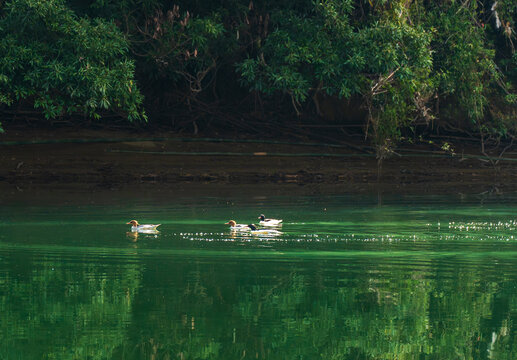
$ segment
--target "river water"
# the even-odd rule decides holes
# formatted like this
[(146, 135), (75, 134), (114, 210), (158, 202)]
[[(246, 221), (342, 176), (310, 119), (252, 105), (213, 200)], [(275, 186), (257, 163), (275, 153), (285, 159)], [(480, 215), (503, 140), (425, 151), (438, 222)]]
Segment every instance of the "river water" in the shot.
[[(461, 194), (442, 196), (343, 194), (290, 194), (285, 191), (261, 194), (260, 188), (224, 192), (218, 190), (153, 193), (84, 194), (78, 199), (73, 192), (57, 193), (49, 198), (14, 197), (0, 204), (0, 359), (517, 359), (517, 193), (491, 197)], [(233, 234), (224, 223), (233, 218), (241, 223), (258, 223), (258, 214), (284, 219), (278, 235)], [(159, 234), (133, 234), (125, 223), (133, 218), (142, 223), (160, 223)]]

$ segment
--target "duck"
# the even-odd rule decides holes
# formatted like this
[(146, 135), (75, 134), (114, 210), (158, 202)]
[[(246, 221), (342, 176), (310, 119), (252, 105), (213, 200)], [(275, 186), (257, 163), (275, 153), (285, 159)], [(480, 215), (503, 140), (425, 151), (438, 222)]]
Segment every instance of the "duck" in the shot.
[(232, 220), (231, 220), (224, 224), (229, 225), (230, 225), (230, 230), (233, 231), (249, 231), (251, 230), (249, 226), (250, 225), (241, 224), (237, 224), (236, 221)]
[(137, 220), (132, 220), (128, 222), (125, 224), (130, 224), (132, 225), (131, 230), (131, 232), (148, 233), (152, 233), (157, 232), (157, 227), (161, 225), (162, 224), (139, 224)]
[(275, 236), (283, 234), (283, 233), (277, 230), (273, 229), (257, 229), (256, 225), (250, 224), (246, 226), (250, 229), (250, 233), (253, 235), (260, 235), (271, 236)]
[(263, 226), (270, 227), (275, 227), (282, 226), (282, 221), (284, 220), (276, 219), (269, 219), (265, 218), (264, 214), (262, 214), (257, 218), (260, 219), (260, 220), (259, 224)]

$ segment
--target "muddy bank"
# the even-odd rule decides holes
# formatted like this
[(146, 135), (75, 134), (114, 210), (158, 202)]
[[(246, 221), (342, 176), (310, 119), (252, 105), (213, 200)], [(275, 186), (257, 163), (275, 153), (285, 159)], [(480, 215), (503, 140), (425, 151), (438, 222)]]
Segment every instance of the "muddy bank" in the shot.
[(314, 144), (306, 145), (289, 142), (220, 142), (196, 139), (190, 141), (175, 134), (92, 131), (80, 131), (61, 130), (49, 132), (9, 131), (0, 137), (4, 145), (0, 145), (0, 182), (6, 187), (23, 188), (80, 186), (95, 189), (110, 189), (143, 184), (172, 185), (192, 183), (197, 184), (213, 183), (234, 185), (273, 184), (292, 184), (302, 186), (316, 184), (345, 189), (350, 192), (378, 189), (389, 192), (408, 191), (438, 193), (444, 192), (479, 191), (490, 188), (496, 191), (512, 191), (517, 190), (514, 180), (517, 173), (517, 161), (501, 161), (496, 169), (490, 164), (474, 158), (466, 158), (465, 154), (480, 155), (473, 149), (457, 147), (457, 152), (464, 155), (452, 157), (447, 154), (420, 148), (400, 152), (401, 156), (396, 156), (384, 161), (380, 171), (374, 154), (345, 146), (335, 147)]

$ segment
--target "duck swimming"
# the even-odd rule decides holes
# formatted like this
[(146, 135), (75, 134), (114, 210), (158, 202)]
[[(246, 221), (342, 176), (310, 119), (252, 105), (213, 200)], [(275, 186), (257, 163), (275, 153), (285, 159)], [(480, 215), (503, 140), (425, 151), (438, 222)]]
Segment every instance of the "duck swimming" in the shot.
[(277, 227), (283, 225), (281, 224), (283, 220), (277, 219), (269, 219), (265, 218), (264, 214), (262, 214), (257, 218), (261, 220), (259, 223), (260, 225), (270, 227)]
[(229, 225), (230, 225), (230, 230), (233, 231), (249, 231), (251, 230), (249, 226), (249, 225), (242, 224), (238, 224), (233, 220), (231, 220), (224, 224)]
[(157, 231), (157, 227), (161, 225), (162, 224), (153, 225), (155, 224), (144, 224), (140, 225), (137, 220), (131, 220), (131, 221), (126, 223), (126, 224), (130, 224), (132, 225), (131, 230), (131, 232), (150, 233), (158, 232)]

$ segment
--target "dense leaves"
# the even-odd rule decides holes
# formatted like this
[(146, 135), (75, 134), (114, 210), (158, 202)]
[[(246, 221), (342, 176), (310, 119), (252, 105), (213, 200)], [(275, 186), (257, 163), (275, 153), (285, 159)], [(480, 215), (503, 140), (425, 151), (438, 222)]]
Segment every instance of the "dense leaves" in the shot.
[(98, 19), (92, 20), (78, 17), (59, 0), (32, 1), (28, 0), (14, 0), (5, 5), (4, 14), (0, 19), (0, 102), (9, 105), (22, 102), (28, 102), (50, 119), (73, 113), (80, 113), (99, 118), (101, 111), (109, 109), (123, 112), (131, 121), (144, 116), (140, 107), (142, 96), (133, 79), (134, 63), (127, 55), (128, 43), (113, 23)]
[(289, 2), (264, 0), (190, 1), (134, 0), (58, 1), (12, 0), (3, 6), (0, 21), (0, 101), (12, 107), (28, 100), (50, 119), (68, 113), (85, 113), (96, 117), (102, 109), (121, 111), (131, 119), (141, 117), (139, 88), (145, 96), (144, 105), (153, 122), (182, 127), (203, 117), (225, 125), (228, 117), (235, 116), (242, 122), (259, 115), (266, 125), (303, 117), (304, 121), (346, 123), (359, 120), (345, 111), (338, 117), (329, 117), (329, 99), (335, 108), (347, 103), (362, 111), (358, 124), (375, 145), (380, 158), (387, 157), (396, 143), (443, 129), (449, 132), (467, 132), (499, 140), (513, 138), (515, 131), (517, 68), (514, 27), (517, 7), (513, 2), (485, 0), (481, 1), (329, 0)]

